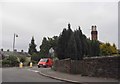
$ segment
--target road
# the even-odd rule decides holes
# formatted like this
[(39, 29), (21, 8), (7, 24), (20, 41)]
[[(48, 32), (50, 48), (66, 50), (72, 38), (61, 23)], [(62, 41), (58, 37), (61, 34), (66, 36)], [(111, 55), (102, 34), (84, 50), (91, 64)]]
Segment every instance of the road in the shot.
[[(72, 83), (65, 82), (58, 80), (57, 80), (43, 76), (39, 74), (38, 75), (38, 71), (42, 70), (40, 69), (45, 70), (44, 69), (40, 68), (39, 69), (37, 68), (36, 67), (31, 69), (26, 67), (27, 68), (22, 68), (22, 69), (18, 67), (13, 67), (15, 68), (2, 68), (2, 84), (74, 84)], [(108, 83), (84, 83), (87, 84), (110, 84)], [(111, 84), (115, 84), (117, 83), (113, 83)]]
[(3, 68), (2, 71), (2, 82), (63, 82), (61, 81), (49, 78), (42, 76), (41, 75), (36, 72), (38, 71), (30, 70), (29, 68), (25, 68), (19, 69), (21, 68), (17, 68), (13, 67), (15, 68)]

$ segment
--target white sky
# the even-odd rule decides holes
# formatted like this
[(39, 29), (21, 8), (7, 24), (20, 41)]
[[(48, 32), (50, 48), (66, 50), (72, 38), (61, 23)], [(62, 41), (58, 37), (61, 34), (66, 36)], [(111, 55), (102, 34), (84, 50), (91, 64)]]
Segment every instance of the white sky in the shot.
[(97, 25), (97, 29), (99, 34), (98, 37), (99, 40), (103, 42), (107, 42), (114, 43), (117, 45), (118, 45), (118, 2), (114, 0), (113, 0), (110, 2), (108, 2), (108, 0), (105, 1), (107, 2), (96, 2), (93, 0), (94, 2), (89, 2), (86, 0), (86, 2), (71, 2), (73, 1), (67, 2), (69, 1), (65, 2), (61, 1), (62, 2), (54, 2), (56, 1), (50, 2), (40, 2), (36, 0), (34, 1), (30, 0), (25, 2), (21, 1), (16, 2), (15, 0), (8, 1), (10, 0), (5, 0), (0, 3), (0, 15), (2, 13), (1, 18), (2, 16), (2, 20), (0, 20), (0, 23), (2, 23), (0, 26), (0, 31), (2, 31), (2, 33), (0, 33), (0, 35), (2, 39), (0, 39), (2, 43), (1, 45), (0, 43), (0, 48), (2, 48), (5, 50), (9, 49), (12, 50), (13, 38), (13, 34), (15, 33), (19, 35), (20, 36), (16, 38), (16, 44), (15, 48), (16, 48), (20, 51), (22, 48), (24, 51), (28, 51), (29, 44), (31, 40), (32, 36), (34, 36), (35, 40), (36, 45), (37, 43), (37, 48), (39, 51), (39, 47), (41, 44), (43, 37), (51, 37), (57, 35), (57, 36), (62, 32), (63, 28), (66, 28), (68, 23), (71, 23), (72, 29), (73, 30), (77, 29), (79, 25), (81, 28), (84, 34), (88, 37), (90, 37), (90, 30), (92, 25)]

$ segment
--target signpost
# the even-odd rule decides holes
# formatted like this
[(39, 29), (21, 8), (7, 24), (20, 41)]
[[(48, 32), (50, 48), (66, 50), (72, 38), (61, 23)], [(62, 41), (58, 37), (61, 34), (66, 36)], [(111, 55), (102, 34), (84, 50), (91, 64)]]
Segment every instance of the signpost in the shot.
[(53, 59), (54, 55), (54, 49), (51, 47), (49, 50), (50, 55)]

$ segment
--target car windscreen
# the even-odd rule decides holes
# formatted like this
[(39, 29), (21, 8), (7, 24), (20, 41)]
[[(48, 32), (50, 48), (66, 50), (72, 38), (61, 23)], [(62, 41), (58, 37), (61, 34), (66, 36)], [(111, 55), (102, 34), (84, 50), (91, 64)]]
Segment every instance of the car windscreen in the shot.
[(47, 62), (48, 59), (41, 59), (40, 62)]

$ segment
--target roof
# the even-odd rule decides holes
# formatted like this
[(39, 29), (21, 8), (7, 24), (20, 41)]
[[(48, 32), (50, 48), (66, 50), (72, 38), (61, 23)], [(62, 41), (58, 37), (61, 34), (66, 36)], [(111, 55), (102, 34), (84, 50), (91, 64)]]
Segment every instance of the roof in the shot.
[(30, 55), (28, 53), (24, 52), (18, 52), (8, 51), (10, 52), (6, 51), (0, 51), (0, 56), (2, 56), (2, 55), (6, 57), (11, 55), (20, 56), (24, 56), (29, 57)]

